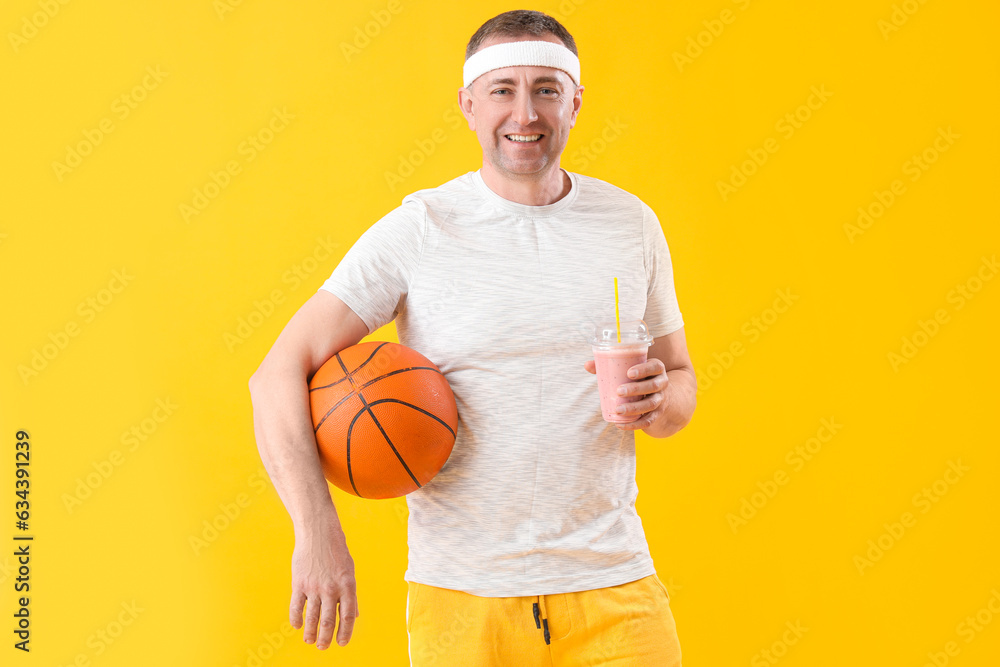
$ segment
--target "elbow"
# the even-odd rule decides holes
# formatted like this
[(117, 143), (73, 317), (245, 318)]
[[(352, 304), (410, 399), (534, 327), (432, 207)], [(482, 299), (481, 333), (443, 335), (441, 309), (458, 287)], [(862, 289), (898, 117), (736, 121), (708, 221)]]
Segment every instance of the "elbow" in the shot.
[(252, 397), (255, 392), (256, 388), (259, 383), (259, 370), (250, 376), (248, 383), (248, 389)]
[(266, 385), (273, 383), (274, 372), (275, 368), (280, 368), (280, 364), (276, 365), (272, 349), (263, 359), (248, 381), (248, 386), (251, 396), (255, 394), (259, 394)]
[(282, 359), (275, 360), (265, 359), (257, 370), (253, 373), (248, 381), (248, 388), (252, 398), (270, 395), (284, 390), (290, 386), (299, 386), (303, 383), (307, 383), (308, 376), (305, 369), (294, 363), (287, 363)]
[(252, 396), (259, 393), (261, 387), (265, 381), (265, 375), (264, 366), (263, 362), (259, 368), (252, 374), (248, 381), (248, 388), (251, 395)]

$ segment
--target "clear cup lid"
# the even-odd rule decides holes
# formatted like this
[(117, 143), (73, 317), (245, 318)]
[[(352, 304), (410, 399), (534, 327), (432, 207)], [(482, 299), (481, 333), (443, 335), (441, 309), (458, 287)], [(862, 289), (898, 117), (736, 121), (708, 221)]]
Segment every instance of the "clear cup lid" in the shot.
[(634, 345), (640, 343), (651, 344), (653, 339), (649, 334), (646, 324), (643, 320), (622, 321), (620, 325), (621, 343), (618, 342), (618, 326), (615, 321), (595, 323), (590, 339), (591, 345), (603, 347), (613, 347), (619, 345)]

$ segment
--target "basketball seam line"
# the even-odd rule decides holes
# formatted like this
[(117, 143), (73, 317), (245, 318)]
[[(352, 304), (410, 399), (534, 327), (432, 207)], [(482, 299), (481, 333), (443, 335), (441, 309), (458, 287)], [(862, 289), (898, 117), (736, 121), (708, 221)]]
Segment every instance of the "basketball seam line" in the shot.
[(386, 398), (382, 399), (378, 399), (366, 405), (373, 406), (388, 402), (394, 402), (414, 409), (436, 420), (450, 432), (453, 437), (455, 436), (455, 431), (451, 428), (449, 424), (436, 415), (418, 406), (399, 399), (391, 398)]
[[(331, 385), (326, 386), (331, 387), (343, 381), (350, 380), (352, 373), (348, 372), (339, 352), (334, 355), (346, 376)], [(318, 432), (319, 429), (332, 412), (351, 396), (349, 394), (329, 410), (315, 427), (313, 432)], [(373, 358), (380, 348), (389, 343), (383, 342), (374, 349), (366, 360), (359, 365), (355, 372), (365, 366)], [(316, 389), (326, 388), (325, 387), (309, 388), (310, 393)]]
[[(375, 383), (392, 375), (404, 372), (416, 370), (429, 370), (437, 373), (443, 376), (438, 369), (430, 367), (409, 367), (402, 369), (398, 369), (372, 379), (359, 387), (358, 391), (362, 390)], [(317, 432), (328, 417), (354, 394), (348, 394), (341, 399), (336, 405), (332, 406), (316, 425), (313, 432)], [(345, 378), (325, 387), (317, 387), (309, 391), (332, 387), (344, 380), (350, 379), (346, 375)], [(361, 366), (354, 371), (360, 370)]]
[[(366, 406), (366, 411), (370, 414), (373, 421), (380, 431), (399, 461), (418, 488), (422, 488), (421, 484), (413, 474), (372, 411), (369, 406), (380, 403), (394, 401), (393, 399), (381, 399), (370, 404), (362, 397), (359, 396)], [(349, 447), (351, 436), (355, 422), (365, 411), (359, 411), (352, 420), (348, 430), (348, 447)], [(354, 484), (353, 477), (351, 477), (352, 487)], [(349, 465), (349, 473), (352, 472)], [(395, 401), (404, 404), (402, 401)], [(356, 485), (354, 490), (357, 492)], [(417, 406), (410, 406), (415, 408)]]
[[(372, 351), (368, 358), (359, 365), (355, 370), (355, 372), (361, 369), (371, 361), (380, 348), (389, 343), (383, 342)], [(342, 378), (331, 384), (320, 387), (310, 388), (310, 392), (320, 389), (332, 387), (339, 383), (349, 379), (349, 374)], [(336, 358), (340, 361), (339, 352), (335, 354)], [(345, 366), (341, 363), (342, 368)]]
[[(388, 343), (381, 343), (371, 354), (355, 371), (349, 372), (339, 352), (335, 356), (354, 392), (362, 402), (373, 420), (399, 461), (418, 488), (423, 487), (409, 468), (376, 417), (369, 404), (361, 393), (354, 380), (353, 375), (372, 359), (379, 349)], [(360, 497), (364, 497), (357, 488), (353, 478), (353, 471), (350, 460), (350, 453), (351, 437), (354, 424), (363, 412), (359, 411), (352, 420), (348, 429), (346, 447), (346, 455), (349, 480), (356, 494)], [(440, 421), (437, 417), (403, 401), (396, 401), (414, 408)], [(392, 399), (383, 399), (375, 403), (386, 402)], [(448, 425), (444, 424), (453, 435), (455, 435)], [(387, 374), (392, 376), (395, 372)], [(363, 386), (369, 386), (370, 382)], [(330, 413), (324, 416), (324, 420)], [(401, 369), (400, 371), (409, 369)]]
[[(348, 430), (346, 446), (346, 460), (350, 483), (355, 492), (359, 497), (363, 497), (358, 490), (353, 479), (353, 473), (350, 458), (351, 432), (354, 422), (357, 418), (356, 414)], [(345, 377), (351, 385), (353, 392), (355, 389), (355, 384), (352, 378), (352, 373), (348, 371), (339, 353), (335, 356), (345, 375)], [(371, 359), (381, 346), (380, 344), (372, 353), (364, 363)], [(359, 397), (364, 404), (364, 398), (359, 395)]]

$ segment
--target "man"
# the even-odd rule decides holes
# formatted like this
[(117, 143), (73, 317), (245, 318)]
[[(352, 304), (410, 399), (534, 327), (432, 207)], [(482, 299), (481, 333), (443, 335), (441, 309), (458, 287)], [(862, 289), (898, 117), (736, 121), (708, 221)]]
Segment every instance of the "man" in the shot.
[[(641, 199), (600, 180), (562, 170), (558, 162), (580, 109), (583, 91), (575, 42), (562, 25), (540, 12), (517, 10), (490, 19), (470, 40), (458, 102), (483, 149), (483, 167), (432, 189), (417, 191), (365, 232), (318, 291), (290, 320), (250, 382), (257, 441), (264, 464), (293, 520), (296, 541), (292, 559), (291, 622), (298, 629), (305, 604), (304, 640), (325, 649), (332, 639), (339, 604), (338, 644), (347, 644), (359, 613), (353, 564), (319, 463), (308, 407), (307, 380), (329, 357), (396, 318), (400, 341), (439, 365), (456, 395), (460, 420), (452, 455), (435, 478), (408, 496), (407, 627), (411, 665), (519, 665), (620, 664), (680, 666), (680, 649), (666, 589), (657, 578), (635, 507), (635, 429), (663, 439), (689, 423), (695, 406), (695, 381), (674, 290), (669, 252), (657, 217)], [(646, 363), (633, 367), (634, 379), (622, 387), (628, 395), (642, 397), (625, 408), (635, 422), (611, 425), (601, 416), (591, 349), (583, 334), (596, 322), (614, 317), (613, 277), (619, 279), (622, 318), (644, 319), (654, 340)]]

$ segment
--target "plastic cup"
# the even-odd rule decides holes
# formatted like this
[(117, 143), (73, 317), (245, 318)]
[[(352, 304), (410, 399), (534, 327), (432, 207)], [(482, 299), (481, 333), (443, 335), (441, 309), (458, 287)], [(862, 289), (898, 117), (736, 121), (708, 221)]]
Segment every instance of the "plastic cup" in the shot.
[(627, 376), (628, 369), (647, 361), (648, 347), (653, 343), (643, 319), (621, 322), (621, 342), (618, 342), (616, 322), (603, 322), (596, 325), (590, 340), (594, 356), (602, 414), (605, 421), (613, 423), (628, 423), (638, 419), (639, 414), (627, 415), (618, 414), (616, 410), (619, 405), (642, 400), (642, 395), (620, 396), (616, 392), (622, 384), (635, 381)]

